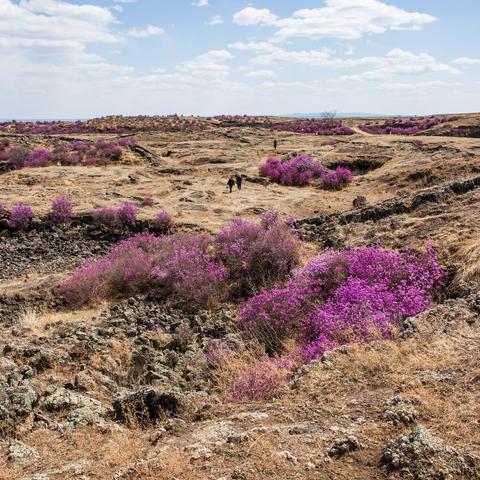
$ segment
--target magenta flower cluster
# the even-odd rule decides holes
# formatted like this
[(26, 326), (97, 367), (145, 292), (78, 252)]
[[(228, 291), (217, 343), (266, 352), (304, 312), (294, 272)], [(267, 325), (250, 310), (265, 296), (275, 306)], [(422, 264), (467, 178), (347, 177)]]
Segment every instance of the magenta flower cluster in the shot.
[(11, 208), (9, 219), (9, 227), (15, 230), (26, 228), (29, 225), (34, 215), (31, 207), (22, 203), (18, 203)]
[(374, 123), (370, 123), (360, 124), (358, 127), (364, 132), (372, 134), (387, 134), (410, 135), (414, 135), (419, 134), (432, 127), (443, 123), (452, 122), (458, 120), (459, 116), (438, 117), (440, 116), (428, 116), (426, 117), (409, 117), (405, 118), (401, 117), (385, 120), (382, 124)]
[(167, 211), (161, 210), (155, 216), (152, 223), (153, 228), (158, 232), (165, 234), (170, 232), (173, 226), (174, 222), (172, 217)]
[(218, 233), (215, 239), (216, 256), (229, 270), (231, 278), (235, 281), (240, 294), (255, 292), (260, 288), (282, 280), (299, 262), (300, 243), (291, 225), (291, 219), (284, 220), (277, 214), (267, 212), (262, 218), (261, 225), (241, 219), (237, 219)]
[(276, 123), (272, 126), (272, 130), (277, 131), (283, 131), (306, 134), (317, 135), (351, 135), (355, 133), (351, 128), (344, 126), (341, 120), (329, 119), (300, 119)]
[(105, 165), (117, 162), (121, 160), (123, 153), (122, 147), (130, 147), (136, 144), (136, 140), (135, 137), (123, 138), (117, 141), (111, 141), (104, 139), (100, 139), (93, 143), (89, 143), (82, 140), (76, 140), (69, 146), (57, 148), (54, 152), (44, 148), (38, 148), (31, 150), (23, 146), (8, 148), (8, 143), (0, 148), (0, 159), (6, 160), (14, 169), (18, 169), (30, 167), (44, 167), (57, 164), (72, 166), (84, 165), (86, 166)]
[[(240, 220), (227, 227), (214, 238), (200, 235), (173, 234), (169, 236), (139, 235), (120, 243), (104, 257), (92, 262), (87, 262), (82, 269), (76, 272), (60, 287), (59, 292), (68, 303), (80, 305), (89, 303), (99, 298), (116, 297), (138, 293), (148, 288), (155, 288), (186, 300), (193, 306), (204, 306), (224, 298), (228, 292), (227, 283), (232, 294), (256, 291), (262, 286), (270, 285), (289, 274), (290, 270), (298, 264), (300, 243), (292, 229), (280, 217), (267, 227)], [(114, 222), (116, 217), (115, 211), (112, 216)]]
[(74, 214), (73, 212), (74, 206), (72, 202), (64, 195), (60, 195), (53, 200), (51, 211), (51, 216), (52, 220), (56, 223), (69, 223), (72, 219)]
[(260, 167), (260, 174), (268, 177), (270, 181), (284, 185), (291, 186), (303, 186), (308, 184), (315, 179), (322, 179), (324, 187), (330, 189), (338, 189), (348, 185), (352, 182), (353, 178), (352, 172), (347, 168), (338, 166), (334, 171), (327, 168), (321, 163), (312, 159), (309, 155), (302, 154), (283, 161), (273, 157), (268, 158), (266, 162)]
[(401, 319), (419, 314), (429, 306), (444, 277), (444, 273), (436, 261), (436, 255), (431, 247), (423, 254), (393, 252), (375, 247), (365, 247), (360, 249), (326, 253), (308, 263), (304, 268), (296, 271), (285, 287), (262, 291), (239, 308), (238, 315), (239, 327), (249, 335), (258, 338), (272, 354), (281, 354), (282, 342), (287, 338), (297, 338), (301, 346), (300, 355), (305, 362), (315, 359), (331, 348), (352, 341), (366, 341), (370, 339), (388, 337), (394, 329), (399, 327)]
[(184, 132), (196, 130), (202, 127), (204, 123), (200, 119), (184, 117), (178, 115), (158, 116), (149, 116), (142, 115), (138, 116), (111, 116), (91, 119), (84, 121), (48, 121), (26, 122), (9, 121), (0, 123), (0, 131), (17, 134), (43, 134), (47, 135), (66, 134), (129, 134), (133, 132), (151, 131), (170, 132)]
[(137, 207), (132, 203), (127, 201), (122, 204), (119, 208), (105, 206), (95, 209), (92, 214), (93, 219), (97, 223), (111, 228), (120, 227), (130, 227), (135, 225), (136, 220), (138, 213)]
[(186, 303), (204, 306), (220, 297), (223, 290), (227, 274), (225, 268), (214, 261), (207, 253), (208, 238), (196, 235), (177, 234), (170, 236), (138, 235), (119, 243), (103, 258), (87, 261), (83, 267), (75, 272), (58, 287), (58, 294), (64, 298), (67, 303), (74, 305), (84, 305), (96, 300), (132, 295), (154, 288), (161, 294), (174, 296)]

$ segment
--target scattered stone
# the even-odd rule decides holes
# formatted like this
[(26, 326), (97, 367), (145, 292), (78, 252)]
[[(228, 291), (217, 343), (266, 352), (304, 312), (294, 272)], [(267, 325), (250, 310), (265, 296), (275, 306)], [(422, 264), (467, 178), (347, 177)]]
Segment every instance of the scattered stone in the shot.
[(352, 435), (342, 439), (336, 440), (333, 444), (329, 449), (327, 453), (328, 456), (334, 458), (339, 458), (343, 456), (348, 453), (358, 450), (361, 448), (360, 442), (358, 440), (355, 436)]
[(297, 464), (298, 462), (298, 458), (293, 455), (290, 451), (281, 451), (276, 454), (281, 458), (283, 458), (289, 461), (294, 464)]
[(11, 461), (19, 461), (29, 463), (37, 460), (41, 457), (36, 449), (20, 441), (16, 440), (9, 443), (7, 458)]

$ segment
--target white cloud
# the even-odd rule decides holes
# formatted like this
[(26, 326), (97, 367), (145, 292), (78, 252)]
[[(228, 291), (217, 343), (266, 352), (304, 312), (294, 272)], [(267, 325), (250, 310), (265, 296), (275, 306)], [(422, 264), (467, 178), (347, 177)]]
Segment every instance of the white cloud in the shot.
[(127, 32), (127, 35), (130, 36), (140, 38), (152, 36), (157, 35), (161, 35), (165, 33), (164, 29), (161, 28), (156, 26), (151, 25), (147, 25), (145, 28), (140, 30), (136, 29), (132, 29)]
[(209, 2), (209, 0), (199, 0), (191, 4), (194, 6), (199, 7), (208, 6)]
[(224, 21), (221, 15), (215, 15), (208, 23), (208, 25), (213, 26), (220, 25), (224, 23)]
[(271, 13), (269, 9), (259, 9), (251, 7), (247, 7), (242, 10), (238, 12), (234, 15), (233, 19), (236, 24), (244, 26), (265, 25), (275, 25), (278, 19), (278, 17), (272, 13)]
[(277, 75), (274, 71), (270, 70), (255, 70), (253, 71), (248, 72), (243, 76), (250, 78), (275, 78), (278, 76)]
[(459, 57), (452, 61), (452, 63), (460, 65), (464, 65), (468, 66), (473, 65), (480, 65), (480, 58), (479, 58)]
[(424, 25), (437, 20), (433, 16), (425, 13), (409, 12), (395, 6), (386, 4), (379, 0), (326, 0), (326, 7), (296, 10), (289, 18), (279, 18), (268, 9), (259, 9), (252, 7), (247, 7), (235, 14), (233, 18), (235, 23), (246, 26), (262, 25), (271, 26), (277, 29), (274, 35), (274, 40), (284, 40), (292, 38), (308, 38), (315, 39), (329, 37), (347, 39), (357, 39), (368, 33), (382, 33), (388, 30), (420, 29)]

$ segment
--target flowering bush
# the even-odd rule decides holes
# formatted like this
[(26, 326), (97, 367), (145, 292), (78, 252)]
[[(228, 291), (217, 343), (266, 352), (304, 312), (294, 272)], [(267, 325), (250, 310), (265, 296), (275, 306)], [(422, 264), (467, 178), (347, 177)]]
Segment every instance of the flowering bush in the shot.
[(445, 117), (431, 116), (425, 117), (415, 117), (405, 118), (399, 117), (385, 120), (383, 124), (373, 123), (360, 124), (358, 127), (364, 132), (372, 134), (388, 134), (411, 135), (419, 134), (432, 127), (443, 123), (456, 121), (460, 118), (456, 116)]
[(400, 253), (381, 249), (377, 247), (365, 247), (360, 249), (326, 253), (309, 262), (305, 267), (294, 272), (291, 279), (284, 288), (265, 290), (248, 300), (238, 311), (238, 326), (249, 335), (253, 334), (271, 351), (272, 339), (275, 353), (281, 352), (281, 343), (287, 338), (296, 337), (300, 343), (304, 362), (315, 359), (327, 350), (350, 341), (365, 341), (377, 337), (388, 337), (393, 329), (397, 328), (401, 319), (419, 314), (429, 306), (444, 277), (444, 273), (436, 261), (436, 254), (430, 247), (425, 254), (420, 255), (409, 252)]
[(95, 209), (92, 214), (94, 222), (105, 226), (111, 228), (121, 227), (125, 228), (134, 226), (135, 224), (138, 213), (137, 207), (133, 203), (126, 201), (118, 208), (105, 206)]
[(230, 225), (221, 230), (216, 237), (215, 242), (218, 257), (228, 270), (231, 278), (237, 282), (240, 292), (246, 293), (255, 291), (264, 286), (272, 284), (284, 278), (299, 262), (300, 243), (291, 227), (278, 217), (276, 221), (263, 226), (240, 219), (236, 220)]
[(31, 207), (26, 205), (22, 203), (17, 203), (19, 204), (14, 205), (10, 212), (9, 225), (12, 229), (20, 229), (25, 228), (29, 224), (33, 217), (33, 212)]
[(80, 305), (89, 303), (97, 299), (133, 295), (155, 287), (164, 294), (172, 295), (185, 302), (200, 306), (208, 306), (223, 297), (226, 270), (207, 255), (208, 238), (196, 235), (178, 234), (167, 237), (157, 237), (153, 235), (138, 235), (119, 243), (104, 257), (95, 261), (89, 261), (59, 286), (58, 292), (69, 304)]
[(277, 131), (285, 131), (305, 134), (320, 135), (351, 135), (355, 133), (351, 128), (343, 126), (341, 120), (329, 119), (299, 119), (290, 121), (277, 123), (272, 126), (272, 130)]
[(173, 226), (173, 220), (170, 214), (163, 210), (157, 213), (152, 223), (154, 229), (160, 233), (165, 234), (170, 232)]
[(121, 206), (117, 211), (117, 218), (120, 225), (125, 227), (134, 225), (136, 221), (136, 218), (138, 214), (138, 210), (134, 204), (130, 202), (124, 202)]
[(306, 155), (298, 155), (287, 160), (281, 161), (274, 157), (270, 157), (260, 168), (260, 174), (268, 177), (270, 181), (289, 186), (303, 186), (309, 184), (312, 180), (322, 178), (326, 188), (341, 188), (351, 183), (353, 176), (350, 170), (344, 167), (337, 167), (335, 171), (328, 170), (325, 166)]
[(70, 222), (73, 216), (73, 209), (74, 205), (66, 196), (62, 195), (54, 199), (52, 204), (51, 215), (52, 220), (57, 223), (66, 223)]

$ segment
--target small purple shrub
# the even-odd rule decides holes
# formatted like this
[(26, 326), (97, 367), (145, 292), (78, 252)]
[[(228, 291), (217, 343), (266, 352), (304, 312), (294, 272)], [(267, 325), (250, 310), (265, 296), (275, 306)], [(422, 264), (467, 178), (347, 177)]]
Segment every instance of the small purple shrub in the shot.
[(92, 213), (92, 216), (95, 223), (103, 225), (112, 228), (117, 227), (118, 225), (117, 209), (110, 207), (104, 206), (94, 210)]
[(26, 205), (22, 203), (18, 203), (12, 207), (10, 214), (9, 223), (10, 228), (15, 229), (21, 229), (26, 227), (31, 221), (33, 217), (33, 212), (31, 207)]
[(135, 224), (138, 213), (137, 207), (132, 203), (127, 201), (123, 203), (116, 213), (117, 215), (118, 223), (122, 226), (127, 227), (134, 226)]
[(150, 196), (146, 196), (142, 198), (141, 203), (142, 206), (153, 206), (154, 202), (153, 198)]
[(51, 215), (52, 220), (56, 223), (69, 223), (73, 216), (73, 210), (74, 206), (72, 202), (66, 196), (62, 195), (55, 198), (52, 204)]
[(154, 229), (160, 233), (165, 234), (170, 232), (173, 226), (173, 220), (171, 216), (168, 212), (162, 210), (157, 213), (153, 221), (153, 225)]
[(53, 155), (48, 149), (40, 148), (33, 150), (28, 159), (24, 162), (23, 167), (46, 167), (52, 163)]
[(240, 292), (254, 292), (262, 287), (274, 284), (275, 282), (284, 278), (299, 263), (300, 242), (291, 228), (284, 221), (277, 221), (266, 228), (248, 221), (238, 219), (218, 233), (215, 240), (217, 256), (228, 270), (232, 279), (236, 281)]

